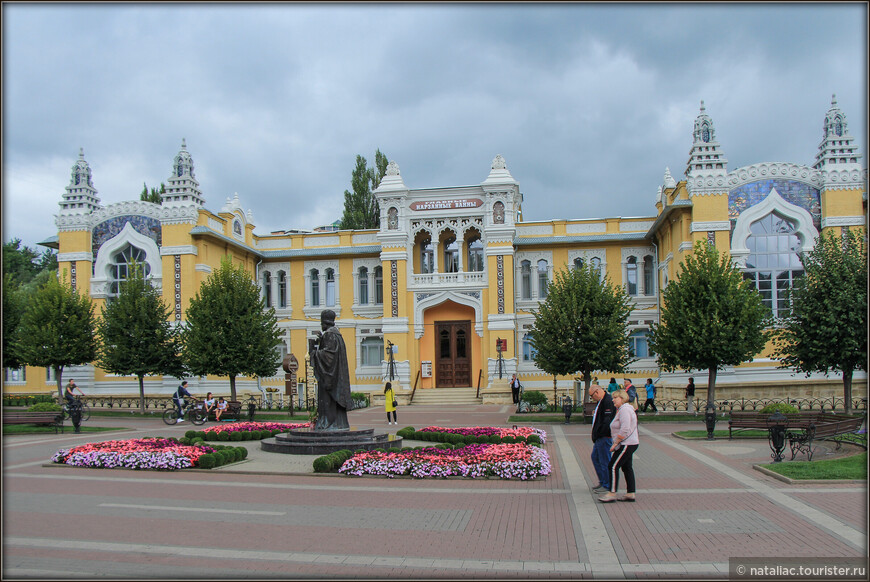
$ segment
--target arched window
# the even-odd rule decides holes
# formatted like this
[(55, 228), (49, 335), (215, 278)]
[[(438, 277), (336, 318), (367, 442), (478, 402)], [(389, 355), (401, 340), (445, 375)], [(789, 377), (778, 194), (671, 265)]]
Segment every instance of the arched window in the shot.
[(648, 343), (648, 330), (636, 330), (629, 335), (629, 354), (631, 357), (646, 358), (654, 356), (654, 353), (650, 351)]
[(388, 211), (388, 219), (387, 221), (389, 230), (394, 230), (398, 229), (398, 211), (396, 207), (391, 207)]
[(578, 257), (573, 260), (573, 267), (576, 269), (582, 269), (584, 262), (582, 258)]
[(278, 308), (287, 308), (287, 288), (286, 273), (283, 271), (278, 271)]
[(523, 361), (526, 362), (534, 362), (536, 351), (531, 343), (530, 334), (527, 333), (523, 335), (522, 345)]
[(628, 258), (626, 268), (626, 277), (627, 291), (628, 295), (637, 295), (637, 280), (638, 276), (637, 269), (637, 261), (636, 257), (632, 256)]
[(263, 275), (263, 288), (265, 305), (268, 309), (268, 307), (272, 306), (271, 279), (271, 275), (270, 272), (266, 271)]
[(531, 278), (530, 261), (526, 260), (521, 262), (521, 299), (531, 299)]
[(128, 279), (131, 273), (130, 268), (133, 263), (136, 263), (139, 267), (143, 269), (143, 276), (147, 278), (150, 273), (150, 266), (146, 261), (146, 253), (141, 249), (129, 244), (112, 256), (112, 262), (110, 266), (109, 297), (116, 297), (120, 292), (120, 283)]
[(364, 305), (368, 304), (369, 300), (368, 293), (368, 270), (365, 266), (358, 269), (358, 282), (359, 304)]
[(422, 241), (420, 247), (421, 273), (434, 273), (434, 255), (433, 246), (431, 240), (427, 238), (426, 240)]
[(469, 240), (468, 247), (468, 271), (479, 272), (484, 271), (484, 246), (479, 236)]
[(548, 266), (547, 261), (542, 259), (538, 261), (537, 265), (538, 279), (538, 295), (539, 299), (544, 299), (547, 297), (548, 277)]
[(379, 266), (374, 268), (375, 301), (375, 304), (383, 304), (383, 270), (381, 266)]
[(325, 270), (326, 286), (326, 306), (330, 307), (335, 306), (336, 298), (335, 281), (335, 277), (334, 270), (330, 268)]
[(602, 275), (601, 263), (601, 259), (597, 257), (590, 258), (590, 267), (598, 273), (600, 279)]
[(443, 272), (448, 273), (458, 272), (459, 268), (459, 247), (455, 237), (451, 236), (444, 241), (444, 267)]
[(743, 278), (749, 280), (761, 295), (764, 304), (770, 308), (775, 317), (788, 316), (788, 302), (787, 295), (794, 283), (804, 272), (799, 256), (803, 245), (797, 235), (797, 225), (792, 221), (783, 217), (774, 211), (750, 225), (750, 235), (745, 242), (750, 252), (746, 260), (746, 266)]
[(310, 280), (311, 302), (311, 306), (320, 306), (319, 285), (319, 271), (316, 269), (312, 269), (310, 272)]
[(384, 353), (384, 345), (383, 338), (375, 337), (366, 337), (360, 341), (360, 362), (361, 366), (380, 366), (382, 361), (382, 356)]
[(500, 201), (496, 201), (493, 205), (493, 224), (503, 224), (505, 221), (505, 208), (504, 204)]
[(655, 294), (654, 279), (653, 256), (648, 255), (643, 258), (643, 270), (644, 292), (645, 295), (650, 296)]

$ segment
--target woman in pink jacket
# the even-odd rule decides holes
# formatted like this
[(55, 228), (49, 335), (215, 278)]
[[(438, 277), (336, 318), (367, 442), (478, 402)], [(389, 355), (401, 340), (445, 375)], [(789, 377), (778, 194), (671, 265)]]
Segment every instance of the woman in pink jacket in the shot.
[[(633, 407), (629, 402), (628, 393), (623, 389), (619, 389), (612, 394), (613, 402), (617, 409), (616, 415), (610, 425), (613, 443), (611, 447), (612, 454), (608, 469), (611, 477), (611, 490), (598, 500), (605, 503), (616, 501), (634, 502), (636, 489), (635, 478), (632, 463), (632, 457), (639, 444), (637, 429), (637, 416)], [(621, 469), (625, 477), (627, 492), (623, 497), (617, 498), (618, 482), (618, 472)]]

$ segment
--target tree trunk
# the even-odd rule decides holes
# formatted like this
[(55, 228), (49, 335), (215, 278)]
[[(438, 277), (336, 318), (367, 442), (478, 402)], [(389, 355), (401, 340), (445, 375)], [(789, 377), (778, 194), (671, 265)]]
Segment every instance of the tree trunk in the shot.
[(707, 393), (707, 404), (713, 403), (715, 406), (715, 386), (717, 374), (717, 367), (713, 366), (709, 369), (708, 373), (709, 377)]
[(591, 375), (591, 371), (584, 371), (583, 373), (584, 385), (585, 389), (582, 397), (582, 401), (584, 405), (590, 401), (589, 391), (591, 386), (592, 379)]
[(236, 394), (235, 375), (230, 375), (229, 377), (230, 383), (231, 394), (231, 398), (232, 402), (237, 400)]
[(63, 366), (54, 366), (53, 368), (55, 373), (56, 379), (59, 398), (59, 403), (63, 403), (64, 400), (62, 382), (62, 378)]
[(145, 413), (145, 405), (144, 382), (144, 376), (140, 375), (138, 377), (139, 384), (140, 404), (140, 412), (144, 417)]
[(851, 397), (852, 399), (852, 381), (853, 371), (851, 369), (843, 371), (844, 397), (844, 404), (845, 414), (851, 414), (852, 408)]

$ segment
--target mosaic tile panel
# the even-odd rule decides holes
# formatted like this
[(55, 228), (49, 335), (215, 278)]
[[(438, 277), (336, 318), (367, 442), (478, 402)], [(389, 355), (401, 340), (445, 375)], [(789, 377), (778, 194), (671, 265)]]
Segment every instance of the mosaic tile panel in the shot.
[(738, 217), (742, 212), (764, 200), (774, 187), (782, 198), (788, 202), (807, 210), (813, 217), (813, 223), (817, 230), (821, 230), (821, 219), (820, 194), (819, 190), (804, 182), (782, 179), (764, 179), (742, 185), (729, 191), (729, 217), (731, 221), (732, 231)]
[(95, 226), (92, 231), (92, 252), (95, 260), (102, 244), (109, 240), (121, 232), (125, 225), (129, 223), (133, 227), (136, 232), (153, 239), (158, 246), (162, 246), (162, 232), (160, 220), (154, 218), (135, 215), (125, 215), (109, 219)]

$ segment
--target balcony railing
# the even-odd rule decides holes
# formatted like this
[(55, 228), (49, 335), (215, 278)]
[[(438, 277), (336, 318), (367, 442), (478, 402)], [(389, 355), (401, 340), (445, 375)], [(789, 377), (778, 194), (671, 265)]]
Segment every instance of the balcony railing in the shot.
[(431, 286), (452, 285), (450, 286), (463, 285), (475, 286), (477, 285), (486, 284), (487, 281), (485, 272), (457, 272), (453, 273), (441, 273), (413, 274), (411, 282), (411, 286)]

